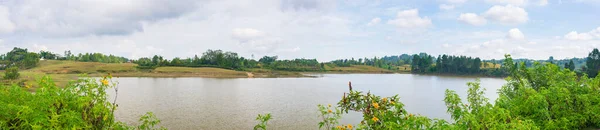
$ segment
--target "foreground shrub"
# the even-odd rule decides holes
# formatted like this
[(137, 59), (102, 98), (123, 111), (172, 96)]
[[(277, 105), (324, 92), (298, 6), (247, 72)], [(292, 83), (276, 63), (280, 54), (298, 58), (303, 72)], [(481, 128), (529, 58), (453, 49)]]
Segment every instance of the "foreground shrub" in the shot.
[(115, 121), (114, 114), (117, 105), (113, 102), (108, 101), (106, 91), (110, 89), (117, 90), (115, 83), (111, 82), (111, 77), (109, 76), (100, 79), (87, 78), (84, 78), (70, 83), (63, 88), (57, 87), (50, 77), (43, 77), (39, 82), (39, 88), (33, 93), (15, 85), (11, 86), (0, 86), (0, 129), (154, 129), (156, 125), (161, 122), (151, 113), (148, 113), (139, 120), (142, 122), (140, 126), (129, 126), (124, 123)]

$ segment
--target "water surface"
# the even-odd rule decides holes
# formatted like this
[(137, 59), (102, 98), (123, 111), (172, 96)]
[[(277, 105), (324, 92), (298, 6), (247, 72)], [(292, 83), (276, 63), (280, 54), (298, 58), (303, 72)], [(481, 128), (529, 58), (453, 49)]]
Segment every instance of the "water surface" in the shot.
[[(468, 88), (465, 83), (475, 81), (473, 77), (456, 77), (404, 74), (325, 74), (318, 78), (250, 78), (226, 79), (204, 78), (115, 78), (119, 83), (118, 103), (119, 107), (116, 112), (117, 119), (126, 123), (135, 124), (141, 115), (148, 111), (152, 111), (156, 116), (162, 120), (161, 126), (171, 129), (197, 129), (216, 130), (251, 129), (258, 123), (254, 120), (258, 114), (271, 113), (273, 118), (269, 123), (269, 127), (275, 129), (317, 129), (319, 120), (317, 106), (319, 104), (336, 104), (341, 98), (344, 92), (348, 92), (347, 81), (352, 81), (354, 90), (370, 91), (374, 94), (384, 96), (391, 96), (398, 94), (405, 105), (405, 109), (409, 112), (423, 115), (433, 118), (439, 118), (449, 120), (450, 116), (445, 112), (446, 108), (443, 101), (444, 97), (444, 91), (448, 89), (455, 90), (464, 100)], [(502, 79), (494, 78), (481, 78), (482, 87), (487, 89), (485, 94), (493, 102), (497, 97), (496, 91), (506, 82)], [(345, 115), (341, 122), (345, 124), (349, 123), (356, 124), (363, 118), (358, 112)], [(111, 90), (110, 94), (115, 95)]]

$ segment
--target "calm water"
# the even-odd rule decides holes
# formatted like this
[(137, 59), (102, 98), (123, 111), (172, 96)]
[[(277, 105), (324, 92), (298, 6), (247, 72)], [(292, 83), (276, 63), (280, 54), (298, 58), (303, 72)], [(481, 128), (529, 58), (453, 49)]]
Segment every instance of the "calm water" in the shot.
[[(443, 100), (445, 89), (456, 90), (464, 99), (468, 88), (465, 83), (475, 81), (476, 78), (414, 75), (410, 74), (326, 74), (319, 78), (280, 78), (258, 79), (224, 79), (202, 78), (120, 78), (116, 79), (119, 83), (119, 93), (117, 102), (119, 106), (116, 112), (117, 119), (134, 125), (141, 115), (148, 111), (154, 112), (162, 121), (161, 126), (171, 129), (201, 129), (212, 130), (251, 129), (258, 123), (254, 120), (257, 114), (272, 113), (273, 118), (269, 123), (269, 127), (276, 129), (318, 129), (318, 117), (317, 104), (337, 104), (344, 92), (348, 92), (347, 82), (351, 81), (355, 90), (370, 91), (374, 94), (384, 96), (391, 96), (399, 94), (408, 111), (434, 118), (449, 119)], [(497, 97), (496, 91), (506, 82), (502, 79), (490, 78), (481, 78), (482, 87), (487, 88), (486, 95), (493, 102)], [(344, 116), (343, 123), (357, 124), (362, 118), (359, 113), (352, 113)]]

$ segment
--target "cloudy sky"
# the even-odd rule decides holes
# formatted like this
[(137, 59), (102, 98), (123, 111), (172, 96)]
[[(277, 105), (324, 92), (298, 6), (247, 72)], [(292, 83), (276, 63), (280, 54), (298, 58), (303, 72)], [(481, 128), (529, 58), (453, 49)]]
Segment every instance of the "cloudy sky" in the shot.
[(241, 55), (249, 58), (253, 55), (258, 58), (264, 55), (277, 55), (282, 59), (301, 58), (316, 58), (324, 61), (341, 58), (366, 57), (419, 53), (464, 55), (480, 57), (485, 59), (502, 58), (504, 54), (509, 53), (518, 58), (545, 59), (552, 55), (556, 58), (583, 57), (593, 48), (600, 46), (600, 0), (348, 0), (0, 0), (0, 52), (5, 53), (15, 47), (24, 47), (34, 51), (47, 50), (62, 54), (65, 50), (71, 50), (75, 53), (88, 52), (97, 52), (114, 54), (132, 58), (146, 57), (157, 53), (169, 58), (194, 56), (210, 49), (218, 49), (237, 52)]

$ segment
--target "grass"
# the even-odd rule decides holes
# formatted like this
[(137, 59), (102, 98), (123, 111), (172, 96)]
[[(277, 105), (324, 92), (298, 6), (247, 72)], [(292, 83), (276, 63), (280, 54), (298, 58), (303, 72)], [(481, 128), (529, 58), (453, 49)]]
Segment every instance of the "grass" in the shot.
[(483, 64), (482, 63), (481, 69), (497, 68), (499, 68), (502, 66), (499, 64), (494, 64), (490, 62), (484, 62), (485, 65), (486, 63), (485, 68)]
[(34, 68), (29, 70), (35, 72), (40, 72), (50, 74), (83, 74), (108, 73), (131, 72), (139, 71), (135, 67), (138, 65), (131, 63), (109, 63), (87, 62), (65, 61), (49, 60), (40, 61), (39, 67)]
[(149, 75), (157, 74), (166, 76), (167, 77), (181, 77), (194, 76), (205, 77), (224, 78), (241, 78), (248, 77), (248, 75), (246, 72), (231, 70), (218, 68), (202, 67), (197, 68), (185, 67), (159, 67), (154, 70)]
[(252, 74), (253, 77), (290, 77), (309, 77), (311, 76), (302, 75), (304, 74), (297, 72), (285, 71), (281, 71), (266, 69), (258, 68), (254, 68), (252, 69), (248, 69), (247, 71)]
[[(70, 81), (78, 79), (79, 75), (77, 74), (49, 74), (38, 72), (34, 72), (26, 70), (20, 72), (19, 71), (20, 75), (18, 79), (11, 80), (1, 79), (0, 80), (3, 84), (8, 85), (14, 85), (12, 84), (19, 85), (23, 85), (19, 82), (23, 82), (28, 85), (32, 87), (28, 90), (33, 91), (35, 90), (33, 89), (38, 87), (38, 81), (44, 76), (50, 76), (55, 82), (57, 86), (63, 86), (67, 84)], [(0, 71), (0, 76), (4, 76), (5, 71)]]
[[(220, 78), (243, 78), (254, 77), (261, 78), (284, 77), (309, 77), (299, 72), (285, 71), (281, 71), (266, 69), (249, 69), (244, 71), (240, 71), (217, 68), (205, 67), (159, 67), (153, 70), (141, 70), (137, 69), (136, 64), (130, 63), (110, 63), (88, 62), (49, 60), (44, 60), (39, 62), (38, 67), (26, 70), (20, 70), (20, 78), (13, 80), (8, 80), (0, 79), (5, 84), (16, 84), (23, 85), (23, 82), (28, 85), (34, 87), (30, 90), (37, 87), (38, 81), (40, 79), (44, 76), (51, 76), (58, 86), (64, 86), (70, 81), (75, 80), (83, 74), (93, 77), (98, 77), (103, 76), (109, 73), (116, 77), (197, 77)], [(355, 65), (348, 67), (338, 67), (332, 64), (327, 64), (324, 71), (321, 73), (387, 73), (410, 72), (410, 65), (398, 66), (397, 70), (394, 71), (365, 65)], [(4, 76), (4, 71), (0, 71), (0, 76)]]

